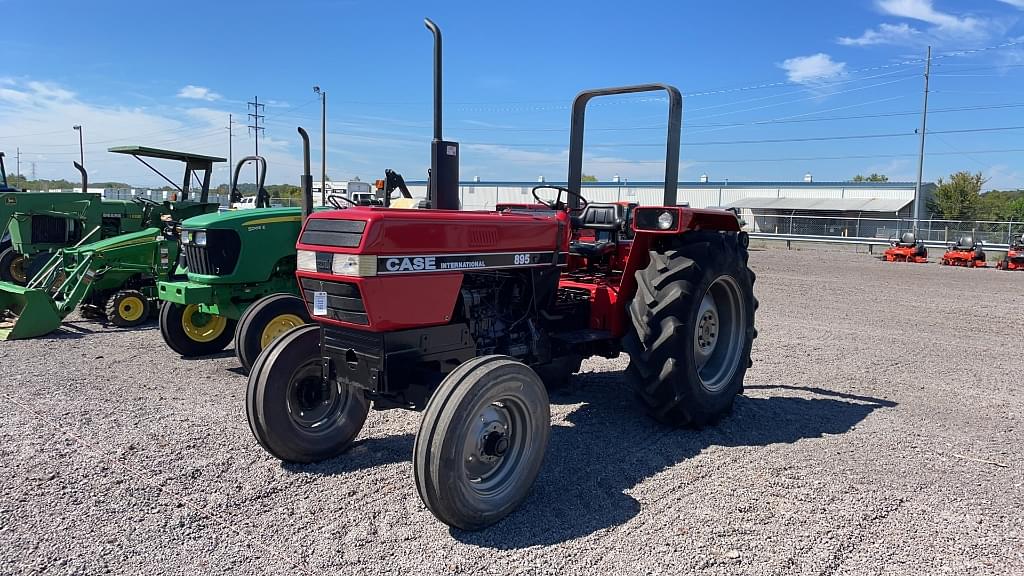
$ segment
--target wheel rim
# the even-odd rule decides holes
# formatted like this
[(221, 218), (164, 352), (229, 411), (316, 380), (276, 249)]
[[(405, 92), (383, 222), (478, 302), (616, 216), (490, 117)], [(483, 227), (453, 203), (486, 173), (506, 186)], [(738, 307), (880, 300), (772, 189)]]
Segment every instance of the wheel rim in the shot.
[(260, 343), (261, 350), (265, 348), (272, 342), (284, 333), (293, 328), (304, 324), (304, 322), (299, 316), (292, 314), (282, 314), (272, 319), (264, 328), (261, 334)]
[(288, 384), (287, 405), (289, 415), (294, 424), (304, 429), (316, 431), (326, 428), (344, 408), (348, 400), (347, 389), (343, 389), (341, 382), (335, 382), (325, 386), (322, 379), (320, 359), (315, 357), (302, 365), (291, 377)]
[(121, 300), (118, 304), (117, 310), (120, 317), (125, 320), (130, 322), (139, 320), (142, 316), (144, 311), (145, 305), (141, 298), (134, 296), (127, 296)]
[(27, 283), (27, 276), (24, 265), (26, 260), (25, 256), (20, 254), (10, 261), (8, 272), (11, 278), (19, 283)]
[(193, 341), (205, 343), (217, 339), (225, 330), (227, 323), (227, 317), (201, 312), (197, 304), (189, 304), (184, 309), (181, 322), (185, 334)]
[(735, 278), (723, 274), (713, 281), (703, 296), (697, 315), (693, 344), (693, 354), (697, 373), (703, 388), (712, 393), (720, 392), (730, 383), (740, 363), (745, 336), (745, 309), (741, 290)]
[(517, 472), (534, 440), (529, 412), (525, 404), (512, 396), (482, 405), (477, 411), (467, 427), (463, 445), (463, 471), (471, 489), (482, 497), (496, 497), (515, 483)]

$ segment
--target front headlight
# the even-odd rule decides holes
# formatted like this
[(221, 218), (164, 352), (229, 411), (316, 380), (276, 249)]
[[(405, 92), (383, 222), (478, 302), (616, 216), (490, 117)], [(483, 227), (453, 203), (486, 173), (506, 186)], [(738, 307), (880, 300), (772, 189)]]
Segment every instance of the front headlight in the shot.
[(311, 272), (316, 272), (316, 252), (307, 250), (297, 250), (297, 267), (299, 270)]
[(191, 231), (185, 230), (181, 232), (181, 238), (182, 244), (188, 244), (190, 243), (192, 234)]
[(664, 211), (657, 217), (657, 225), (659, 229), (663, 230), (667, 230), (673, 227), (674, 223), (674, 217), (672, 212), (668, 211)]
[(194, 243), (198, 246), (207, 246), (207, 235), (206, 231), (198, 231), (193, 234)]
[(334, 254), (332, 264), (332, 273), (336, 275), (351, 276), (374, 276), (376, 273), (376, 256), (341, 254)]

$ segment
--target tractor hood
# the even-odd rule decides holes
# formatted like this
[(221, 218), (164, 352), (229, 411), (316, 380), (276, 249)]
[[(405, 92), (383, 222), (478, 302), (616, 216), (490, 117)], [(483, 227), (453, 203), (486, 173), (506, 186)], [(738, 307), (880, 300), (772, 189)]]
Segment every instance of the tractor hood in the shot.
[(220, 213), (213, 213), (197, 216), (184, 220), (181, 224), (182, 228), (191, 230), (212, 228), (221, 229), (237, 229), (282, 222), (302, 222), (302, 212), (300, 208), (264, 208), (260, 209), (239, 210)]
[(82, 245), (76, 248), (71, 248), (65, 249), (66, 253), (76, 252), (97, 251), (102, 251), (120, 248), (155, 240), (161, 233), (161, 229), (153, 227), (130, 233), (123, 234), (113, 237)]

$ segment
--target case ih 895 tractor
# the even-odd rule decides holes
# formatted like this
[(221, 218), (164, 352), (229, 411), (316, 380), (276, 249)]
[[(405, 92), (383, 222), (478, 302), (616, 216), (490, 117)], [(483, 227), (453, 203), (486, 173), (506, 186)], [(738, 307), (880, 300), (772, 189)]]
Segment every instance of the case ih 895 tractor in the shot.
[[(308, 214), (298, 242), (297, 277), (315, 324), (295, 328), (273, 342), (259, 355), (250, 374), (246, 405), (250, 426), (260, 445), (282, 461), (312, 462), (340, 455), (357, 437), (372, 403), (375, 409), (403, 408), (424, 411), (414, 450), (415, 482), (423, 502), (438, 519), (456, 528), (479, 529), (500, 520), (525, 499), (540, 469), (549, 436), (550, 414), (545, 382), (564, 380), (586, 357), (630, 354), (627, 375), (652, 416), (671, 425), (702, 426), (725, 415), (742, 389), (754, 335), (753, 272), (747, 267), (747, 240), (732, 212), (678, 207), (676, 200), (682, 97), (675, 87), (657, 84), (584, 91), (573, 101), (568, 186), (537, 186), (533, 194), (548, 210), (458, 211), (458, 144), (440, 138), (440, 32), (427, 20), (435, 35), (435, 121), (428, 210), (358, 207)], [(655, 91), (667, 92), (669, 105), (664, 207), (588, 203), (580, 193), (586, 103), (597, 96)], [(307, 215), (312, 204), (309, 174), (303, 177)]]

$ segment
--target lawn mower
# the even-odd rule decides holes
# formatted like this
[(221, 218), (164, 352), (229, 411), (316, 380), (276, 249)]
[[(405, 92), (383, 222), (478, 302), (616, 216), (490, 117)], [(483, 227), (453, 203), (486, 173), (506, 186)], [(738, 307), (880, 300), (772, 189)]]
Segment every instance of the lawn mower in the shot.
[(967, 267), (986, 267), (986, 256), (983, 250), (981, 241), (977, 241), (970, 235), (959, 236), (957, 241), (949, 245), (948, 250), (944, 253), (940, 262), (943, 265)]
[(1004, 270), (1024, 270), (1024, 234), (1020, 238), (1011, 243), (1005, 257), (997, 263), (997, 268)]
[[(538, 185), (532, 194), (547, 210), (459, 211), (458, 143), (441, 138), (440, 30), (427, 19), (435, 38), (434, 125), (427, 209), (401, 210), (362, 206), (312, 213), (312, 178), (303, 177), (305, 222), (297, 245), (297, 277), (314, 324), (294, 328), (270, 344), (258, 357), (249, 376), (246, 405), (250, 427), (259, 444), (273, 456), (289, 462), (312, 462), (338, 456), (353, 443), (371, 408), (423, 410), (413, 452), (415, 483), (424, 505), (442, 522), (461, 529), (479, 529), (497, 522), (524, 501), (541, 467), (551, 426), (547, 386), (564, 383), (586, 357), (630, 355), (627, 375), (645, 408), (658, 420), (673, 425), (704, 426), (728, 414), (743, 385), (755, 331), (754, 273), (748, 268), (748, 238), (731, 212), (678, 207), (677, 190), (682, 98), (675, 86), (652, 84), (582, 91), (572, 105), (567, 186)], [(581, 194), (584, 119), (587, 103), (599, 96), (665, 91), (669, 102), (663, 207), (588, 202)]]
[(886, 262), (896, 262), (927, 263), (927, 249), (923, 242), (919, 241), (913, 232), (906, 232), (901, 235), (899, 239), (890, 238), (890, 248), (885, 251), (883, 256)]
[[(209, 182), (213, 163), (225, 160), (221, 158), (138, 146), (112, 147), (109, 152), (131, 155), (172, 184), (178, 191), (173, 201), (157, 202), (140, 197), (130, 200), (106, 200), (95, 194), (89, 194), (87, 178), (82, 167), (76, 165), (83, 174), (83, 193), (54, 193), (44, 192), (3, 194), (3, 201), (0, 205), (0, 234), (9, 240), (0, 244), (0, 280), (25, 285), (51, 258), (57, 250), (75, 245), (95, 229), (96, 233), (90, 237), (94, 241), (161, 225), (162, 219), (173, 211), (175, 219), (217, 211), (218, 204), (208, 202)], [(180, 187), (145, 160), (154, 158), (179, 161), (185, 164), (185, 177)], [(199, 179), (202, 171), (199, 200), (190, 199), (190, 184), (193, 178)]]

